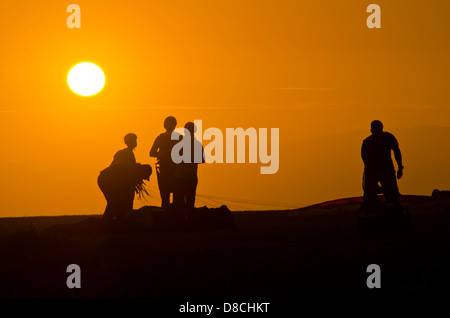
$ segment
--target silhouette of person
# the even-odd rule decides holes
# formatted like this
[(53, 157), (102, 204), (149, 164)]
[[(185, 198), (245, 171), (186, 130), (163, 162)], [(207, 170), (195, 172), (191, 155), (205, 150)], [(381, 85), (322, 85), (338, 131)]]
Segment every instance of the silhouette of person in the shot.
[[(150, 151), (150, 157), (156, 157), (157, 159), (156, 167), (158, 186), (160, 191), (161, 201), (161, 208), (167, 209), (171, 207), (170, 198), (170, 194), (173, 193), (173, 187), (175, 168), (175, 164), (172, 159), (171, 154), (173, 146), (178, 142), (178, 133), (174, 132), (177, 122), (173, 116), (170, 116), (165, 119), (164, 124), (165, 132), (161, 134), (156, 138)], [(172, 140), (172, 134), (175, 134), (175, 140)]]
[(139, 197), (144, 194), (148, 194), (145, 188), (145, 184), (144, 180), (149, 180), (152, 170), (151, 165), (131, 164), (126, 164), (121, 163), (112, 165), (101, 171), (98, 177), (97, 182), (100, 189), (107, 200), (107, 204), (102, 218), (107, 221), (112, 221), (114, 217), (119, 221), (124, 220), (129, 213), (133, 210), (133, 204), (135, 193), (139, 194)]
[(362, 144), (361, 153), (362, 159), (364, 163), (364, 203), (371, 203), (377, 202), (379, 190), (378, 182), (380, 182), (383, 193), (387, 202), (396, 204), (400, 204), (400, 195), (397, 183), (395, 171), (391, 155), (391, 149), (393, 152), (398, 165), (397, 178), (400, 179), (403, 175), (402, 157), (397, 140), (392, 134), (383, 131), (383, 124), (378, 119), (371, 122), (371, 131), (372, 135), (365, 139)]
[(136, 160), (133, 151), (137, 146), (137, 137), (134, 133), (130, 133), (126, 135), (125, 134), (124, 141), (127, 146), (128, 147), (118, 151), (115, 154), (111, 165), (120, 164), (136, 164)]
[[(187, 133), (181, 138), (190, 138), (190, 162), (185, 162), (183, 161), (176, 165), (175, 176), (175, 181), (174, 204), (177, 211), (183, 212), (192, 210), (195, 206), (196, 189), (198, 184), (198, 163), (205, 163), (205, 156), (203, 146), (195, 137), (196, 127), (194, 123), (188, 122), (185, 126), (185, 132), (187, 129)], [(180, 154), (182, 157), (184, 149), (181, 149)], [(202, 152), (199, 154), (195, 155), (195, 151)], [(199, 162), (195, 161), (196, 157)]]

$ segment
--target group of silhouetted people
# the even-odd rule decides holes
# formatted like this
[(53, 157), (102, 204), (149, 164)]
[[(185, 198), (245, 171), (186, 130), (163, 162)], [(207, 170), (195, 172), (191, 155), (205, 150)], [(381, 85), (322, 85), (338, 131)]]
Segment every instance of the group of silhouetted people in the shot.
[[(158, 158), (155, 167), (161, 198), (161, 207), (168, 211), (173, 211), (185, 216), (194, 209), (195, 205), (196, 190), (198, 182), (197, 172), (199, 163), (205, 163), (203, 146), (194, 136), (196, 128), (193, 122), (186, 123), (184, 136), (174, 131), (178, 121), (172, 116), (165, 118), (164, 125), (165, 131), (156, 138), (150, 152), (150, 157)], [(150, 165), (137, 163), (133, 152), (137, 145), (137, 135), (130, 133), (123, 138), (127, 147), (116, 153), (110, 166), (103, 170), (98, 177), (98, 184), (107, 201), (107, 205), (103, 217), (107, 221), (111, 221), (115, 218), (120, 221), (126, 218), (133, 209), (133, 202), (136, 193), (140, 197), (148, 193), (145, 188), (145, 180), (149, 180), (153, 170)], [(175, 163), (172, 156), (173, 147), (184, 138), (190, 138), (190, 145), (191, 161)], [(198, 164), (194, 159), (194, 153), (197, 148), (202, 150), (202, 158)], [(182, 156), (185, 148), (181, 148), (179, 155)], [(173, 199), (171, 203), (171, 194)]]
[[(170, 116), (165, 119), (164, 124), (165, 131), (156, 138), (150, 151), (150, 157), (158, 158), (155, 167), (161, 198), (161, 207), (166, 210), (171, 210), (185, 213), (194, 209), (195, 205), (196, 190), (198, 182), (197, 172), (199, 163), (205, 163), (204, 151), (201, 144), (194, 136), (196, 129), (194, 123), (188, 122), (185, 126), (185, 135), (178, 134), (175, 130), (177, 123), (175, 117)], [(396, 139), (392, 134), (383, 131), (383, 124), (378, 120), (374, 120), (371, 124), (371, 135), (362, 142), (361, 154), (364, 164), (363, 187), (365, 204), (375, 204), (378, 200), (378, 195), (383, 193), (387, 203), (400, 204), (400, 195), (396, 178), (400, 179), (403, 174), (402, 156)], [(141, 195), (148, 194), (145, 188), (145, 180), (149, 180), (153, 170), (151, 166), (138, 164), (133, 152), (137, 145), (137, 136), (131, 133), (124, 136), (124, 142), (128, 147), (117, 152), (110, 166), (103, 170), (98, 177), (98, 184), (107, 201), (107, 205), (104, 214), (104, 219), (111, 221), (114, 217), (118, 220), (122, 220), (132, 211), (135, 194)], [(190, 140), (190, 150), (191, 160), (174, 163), (172, 151), (177, 143), (188, 136)], [(194, 156), (196, 149), (201, 149), (201, 162), (195, 162)], [(392, 150), (399, 168), (396, 174), (391, 156)], [(172, 193), (173, 203), (170, 199)]]
[[(157, 158), (156, 168), (158, 185), (160, 190), (161, 202), (161, 207), (165, 209), (173, 208), (178, 211), (188, 211), (193, 209), (195, 205), (196, 190), (198, 182), (197, 172), (199, 163), (205, 163), (204, 150), (200, 143), (195, 137), (196, 128), (194, 122), (187, 122), (184, 128), (186, 132), (185, 136), (180, 136), (178, 133), (174, 132), (177, 122), (174, 117), (170, 116), (164, 120), (164, 127), (166, 131), (158, 136), (155, 140), (150, 152), (150, 157)], [(190, 151), (191, 157), (189, 162), (185, 162), (175, 163), (172, 157), (172, 150), (176, 143), (187, 136), (190, 138)], [(198, 164), (194, 159), (195, 150), (200, 144), (201, 154), (201, 160)], [(173, 203), (170, 202), (170, 195), (173, 194)], [(183, 148), (179, 155), (182, 156)]]

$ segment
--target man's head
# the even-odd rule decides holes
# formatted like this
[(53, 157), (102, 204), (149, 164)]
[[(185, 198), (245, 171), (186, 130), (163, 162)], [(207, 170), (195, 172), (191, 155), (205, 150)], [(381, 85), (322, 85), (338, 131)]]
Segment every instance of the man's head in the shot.
[(186, 123), (184, 128), (188, 130), (190, 133), (191, 137), (193, 137), (197, 129), (196, 125), (192, 122), (187, 122), (189, 123)]
[(171, 132), (176, 128), (177, 122), (175, 118), (176, 117), (170, 116), (166, 118), (164, 122), (164, 128), (167, 130), (165, 131)]
[(383, 130), (383, 126), (382, 122), (378, 120), (373, 120), (371, 124), (371, 130), (372, 134), (376, 135), (381, 133)]
[(125, 144), (130, 148), (132, 149), (136, 148), (137, 144), (137, 135), (133, 134), (135, 133), (130, 133), (126, 135), (125, 134), (124, 140)]

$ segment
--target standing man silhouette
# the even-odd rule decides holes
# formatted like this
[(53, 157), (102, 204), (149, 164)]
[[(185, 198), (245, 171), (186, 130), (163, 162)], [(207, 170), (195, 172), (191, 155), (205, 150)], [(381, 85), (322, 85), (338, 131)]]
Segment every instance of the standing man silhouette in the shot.
[[(196, 190), (198, 183), (198, 177), (197, 173), (198, 169), (198, 164), (201, 164), (205, 162), (205, 153), (200, 141), (195, 138), (195, 133), (197, 129), (193, 122), (188, 122), (185, 126), (185, 135), (181, 138), (189, 138), (190, 149), (185, 149), (190, 151), (190, 158), (189, 162), (181, 162), (176, 165), (175, 174), (175, 181), (174, 204), (178, 212), (184, 213), (192, 211), (195, 206)], [(196, 151), (200, 152), (196, 156)]]
[(161, 197), (161, 208), (167, 209), (171, 207), (170, 198), (170, 194), (173, 193), (175, 167), (176, 166), (172, 159), (171, 154), (172, 148), (178, 141), (178, 139), (172, 140), (171, 136), (175, 129), (177, 124), (176, 119), (172, 116), (168, 116), (164, 122), (164, 127), (166, 131), (158, 136), (155, 140), (150, 152), (150, 157), (154, 157), (157, 158), (156, 169), (157, 175), (157, 179)]
[(111, 164), (112, 167), (112, 165), (121, 164), (136, 164), (136, 161), (135, 156), (133, 151), (137, 146), (137, 135), (133, 133), (130, 133), (126, 135), (125, 134), (124, 141), (127, 146), (128, 147), (118, 151), (117, 151)]
[(378, 119), (371, 122), (371, 133), (373, 134), (364, 140), (361, 149), (361, 155), (365, 166), (364, 171), (364, 203), (371, 203), (377, 202), (378, 182), (380, 182), (386, 201), (390, 203), (400, 204), (400, 194), (397, 184), (396, 175), (391, 155), (391, 149), (394, 153), (395, 159), (398, 165), (397, 178), (400, 179), (403, 175), (402, 157), (397, 140), (392, 134), (383, 131), (383, 124)]

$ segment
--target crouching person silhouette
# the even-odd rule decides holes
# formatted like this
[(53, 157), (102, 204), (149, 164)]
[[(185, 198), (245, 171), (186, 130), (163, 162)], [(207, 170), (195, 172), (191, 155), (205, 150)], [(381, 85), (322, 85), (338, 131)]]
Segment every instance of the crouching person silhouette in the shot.
[(131, 164), (115, 164), (101, 171), (97, 181), (99, 187), (106, 199), (107, 203), (103, 216), (104, 221), (111, 222), (114, 218), (121, 223), (133, 210), (133, 204), (135, 193), (141, 198), (144, 194), (148, 194), (145, 188), (145, 180), (149, 180), (152, 170), (151, 165)]

